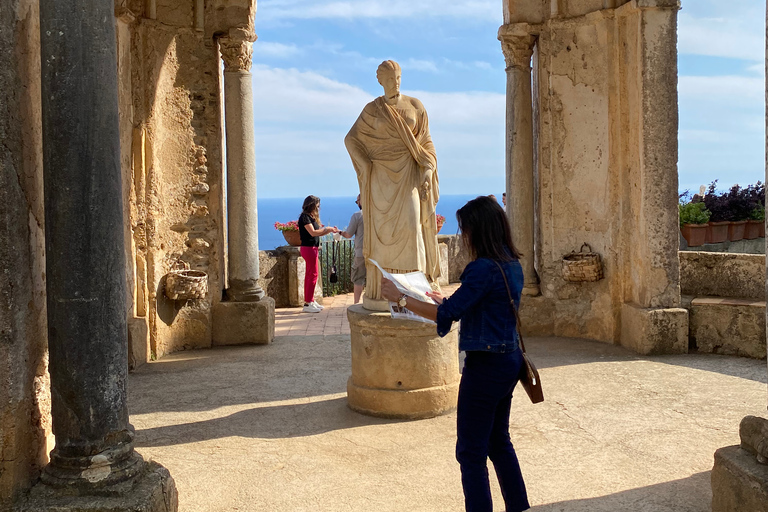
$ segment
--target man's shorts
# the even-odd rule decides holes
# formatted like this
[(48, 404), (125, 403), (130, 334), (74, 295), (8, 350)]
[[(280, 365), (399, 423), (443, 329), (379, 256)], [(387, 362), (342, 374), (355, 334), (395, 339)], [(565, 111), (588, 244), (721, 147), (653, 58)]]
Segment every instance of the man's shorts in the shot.
[(365, 257), (355, 257), (352, 267), (351, 272), (351, 279), (354, 285), (359, 285), (361, 286), (365, 284), (366, 274)]

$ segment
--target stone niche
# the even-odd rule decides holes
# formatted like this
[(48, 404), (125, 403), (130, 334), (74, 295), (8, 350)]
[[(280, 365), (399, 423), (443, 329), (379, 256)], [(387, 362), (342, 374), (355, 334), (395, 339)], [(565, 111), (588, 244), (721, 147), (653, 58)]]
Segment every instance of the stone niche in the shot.
[[(566, 0), (539, 1), (509, 0), (499, 38), (505, 51), (522, 40), (533, 40), (532, 67), (534, 218), (528, 220), (534, 227), (534, 264), (541, 295), (525, 297), (521, 310), (524, 328), (531, 334), (587, 338), (624, 345), (640, 353), (687, 352), (687, 311), (680, 308), (677, 211), (677, 83), (676, 34), (678, 3), (666, 1)], [(584, 242), (601, 255), (605, 277), (597, 282), (569, 283), (562, 278), (562, 257), (580, 248)], [(508, 66), (515, 57), (507, 52)]]

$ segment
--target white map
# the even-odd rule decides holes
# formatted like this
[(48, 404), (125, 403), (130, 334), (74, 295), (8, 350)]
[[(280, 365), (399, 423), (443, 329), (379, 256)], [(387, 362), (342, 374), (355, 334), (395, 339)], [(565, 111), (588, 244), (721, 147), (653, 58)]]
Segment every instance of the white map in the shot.
[[(426, 295), (426, 291), (431, 293), (432, 289), (424, 273), (420, 271), (411, 272), (403, 274), (392, 274), (381, 267), (376, 261), (369, 258), (369, 261), (376, 266), (385, 278), (391, 280), (396, 286), (400, 292), (411, 297), (424, 302), (435, 304), (433, 300)], [(397, 303), (389, 301), (389, 307), (392, 318), (418, 321), (426, 323), (435, 323), (405, 308), (400, 307)]]

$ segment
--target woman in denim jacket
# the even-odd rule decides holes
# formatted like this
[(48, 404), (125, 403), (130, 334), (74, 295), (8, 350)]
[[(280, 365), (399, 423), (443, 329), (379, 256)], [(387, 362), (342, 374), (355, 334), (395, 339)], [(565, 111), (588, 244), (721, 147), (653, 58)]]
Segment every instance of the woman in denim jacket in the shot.
[[(443, 337), (450, 331), (452, 322), (460, 320), (459, 349), (467, 352), (458, 396), (456, 457), (460, 465), (466, 512), (493, 512), (487, 465), (488, 457), (492, 461), (499, 481), (507, 512), (520, 512), (529, 508), (525, 486), (517, 458), (509, 434), (509, 420), (511, 400), (523, 360), (517, 337), (515, 317), (510, 305), (508, 292), (502, 274), (502, 268), (515, 302), (518, 306), (524, 281), (518, 253), (512, 242), (511, 232), (505, 213), (498, 203), (487, 197), (482, 196), (470, 201), (456, 213), (463, 241), (469, 249), (472, 259), (461, 276), (461, 287), (448, 299), (436, 293), (430, 295), (439, 305), (429, 304), (410, 297), (404, 298), (408, 309), (437, 323), (437, 333)], [(382, 296), (391, 301), (398, 301), (403, 297), (392, 282), (382, 279)]]

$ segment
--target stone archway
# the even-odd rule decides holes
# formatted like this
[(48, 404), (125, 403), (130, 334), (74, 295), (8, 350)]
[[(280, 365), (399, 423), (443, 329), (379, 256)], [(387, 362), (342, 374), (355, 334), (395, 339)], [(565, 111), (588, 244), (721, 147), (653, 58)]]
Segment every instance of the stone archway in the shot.
[[(677, 68), (676, 51), (678, 0), (636, 0), (630, 1), (508, 0), (505, 4), (505, 23), (498, 32), (508, 65), (507, 130), (507, 192), (516, 240), (522, 249), (528, 296), (520, 311), (530, 334), (578, 337), (620, 344), (640, 353), (685, 353), (688, 347), (688, 312), (680, 307), (677, 214)], [(596, 282), (566, 282), (561, 275), (561, 258), (586, 243), (602, 257), (605, 278)]]

